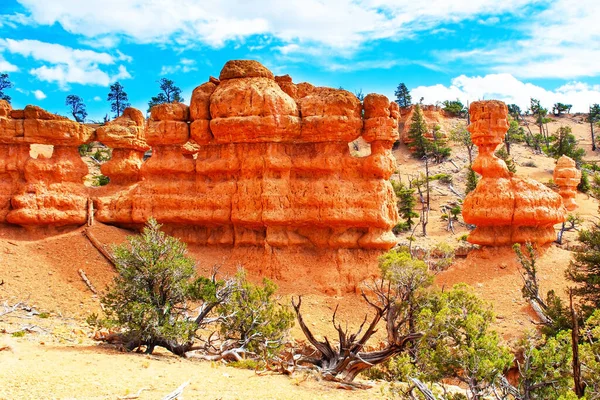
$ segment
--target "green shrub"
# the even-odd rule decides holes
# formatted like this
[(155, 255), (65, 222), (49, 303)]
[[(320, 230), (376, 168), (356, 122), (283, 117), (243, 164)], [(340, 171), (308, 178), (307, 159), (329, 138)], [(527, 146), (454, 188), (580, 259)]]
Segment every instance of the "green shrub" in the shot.
[(503, 160), (507, 166), (509, 172), (516, 173), (516, 166), (513, 159), (508, 153), (505, 148), (506, 147), (502, 147), (494, 153), (496, 157), (497, 157)]
[(534, 161), (531, 160), (524, 162), (522, 165), (526, 167), (537, 168), (537, 164)]
[(438, 180), (439, 181), (446, 184), (451, 184), (453, 181), (453, 176), (449, 174), (443, 173), (439, 173), (441, 174), (436, 174), (429, 177), (429, 180), (432, 181)]
[(12, 333), (11, 336), (16, 338), (23, 337), (27, 334), (26, 333), (24, 330), (20, 330)]
[(92, 178), (92, 185), (95, 186), (102, 186), (106, 185), (110, 182), (110, 178), (104, 175), (97, 175)]
[(590, 191), (591, 187), (588, 174), (585, 170), (581, 170), (581, 177), (580, 182), (577, 187), (577, 188), (580, 192), (587, 193)]
[(294, 322), (294, 315), (290, 307), (279, 304), (275, 295), (277, 287), (273, 282), (266, 278), (263, 279), (262, 285), (255, 285), (248, 281), (245, 273), (242, 269), (236, 276), (236, 288), (229, 301), (220, 305), (217, 312), (221, 315), (228, 316), (221, 324), (220, 331), (225, 340), (237, 342), (238, 346), (260, 355), (269, 356), (278, 352), (285, 343), (285, 339)]
[(107, 161), (111, 159), (111, 154), (110, 150), (103, 150), (99, 149), (91, 156), (99, 162), (102, 162)]
[(220, 302), (216, 291), (223, 283), (196, 275), (194, 260), (186, 256), (186, 245), (177, 239), (169, 236), (160, 231), (160, 226), (154, 219), (150, 219), (140, 235), (128, 237), (128, 245), (121, 245), (113, 248), (115, 264), (118, 274), (101, 301), (105, 308), (106, 320), (89, 317), (87, 323), (99, 323), (105, 326), (114, 326), (124, 328), (127, 349), (132, 350), (137, 347), (146, 346), (146, 353), (151, 354), (156, 346), (161, 346), (178, 355), (184, 355), (189, 349), (195, 337), (195, 333), (202, 321), (199, 316), (196, 320), (188, 318), (189, 311), (187, 304), (195, 302), (213, 307)]
[(78, 148), (78, 149), (80, 156), (84, 156), (87, 155), (92, 147), (92, 144), (90, 143), (82, 143)]

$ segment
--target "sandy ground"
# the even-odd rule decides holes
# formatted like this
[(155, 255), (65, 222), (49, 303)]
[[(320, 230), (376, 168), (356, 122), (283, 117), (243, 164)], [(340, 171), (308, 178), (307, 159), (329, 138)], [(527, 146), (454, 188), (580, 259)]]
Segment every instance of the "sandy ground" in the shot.
[[(141, 389), (140, 400), (161, 398), (187, 380), (191, 382), (184, 392), (185, 398), (228, 399), (289, 399), (386, 398), (381, 382), (368, 391), (343, 391), (328, 383), (317, 381), (314, 376), (299, 374), (292, 376), (258, 376), (252, 371), (237, 369), (214, 363), (180, 359), (161, 352), (153, 356), (122, 353), (90, 340), (93, 331), (84, 321), (87, 316), (100, 311), (98, 298), (89, 291), (77, 272), (83, 269), (92, 283), (100, 290), (110, 283), (114, 274), (113, 268), (82, 234), (81, 229), (33, 231), (5, 226), (0, 228), (0, 283), (0, 315), (4, 304), (11, 305), (22, 300), (45, 317), (22, 311), (0, 317), (0, 350), (0, 376), (0, 399), (42, 399), (49, 398), (72, 399), (116, 399), (134, 395)], [(448, 287), (461, 281), (470, 284), (480, 296), (491, 303), (498, 318), (494, 325), (508, 342), (518, 338), (524, 331), (535, 327), (535, 316), (521, 297), (521, 279), (513, 251), (509, 248), (472, 250), (466, 258), (458, 258), (450, 268), (436, 276), (437, 287)], [(331, 316), (336, 304), (340, 305), (338, 321), (348, 320), (351, 327), (359, 324), (369, 310), (356, 293), (346, 289), (329, 292), (321, 291), (307, 279), (296, 279), (296, 275), (278, 281), (283, 302), (288, 303), (291, 296), (303, 294), (303, 316), (318, 337), (324, 334), (334, 338)], [(469, 231), (458, 222), (454, 234), (448, 231), (439, 211), (441, 206), (458, 199), (446, 185), (437, 182), (432, 185), (432, 207), (427, 238), (416, 232), (416, 246), (429, 247), (443, 241), (455, 247), (461, 244), (460, 237)], [(576, 232), (567, 232), (564, 246), (550, 245), (540, 251), (540, 278), (543, 292), (553, 289), (563, 296), (567, 285), (564, 274), (573, 253), (565, 249), (576, 242)], [(518, 174), (546, 182), (553, 176), (554, 160), (531, 152), (525, 146), (513, 145)], [(451, 160), (432, 167), (432, 174), (443, 172), (453, 174), (453, 189), (463, 194), (467, 157), (463, 150), (455, 146)], [(555, 132), (561, 124), (571, 126), (581, 146), (587, 149), (586, 160), (600, 160), (590, 149), (589, 126), (578, 121), (578, 117), (567, 116), (549, 123), (550, 132)], [(394, 154), (403, 173), (395, 178), (405, 180), (423, 170), (423, 163), (413, 159), (402, 145)], [(104, 244), (121, 243), (131, 231), (95, 224), (93, 234)], [(583, 194), (578, 194), (577, 201), (580, 207), (576, 212), (588, 222), (598, 217), (598, 201)], [(214, 251), (190, 246), (190, 254), (201, 261), (200, 271), (206, 272), (213, 266), (205, 260), (227, 257), (227, 250)], [(13, 337), (11, 333), (25, 329), (29, 332), (23, 337)], [(303, 337), (296, 326), (291, 333), (297, 340)], [(51, 149), (41, 148), (31, 151), (48, 155)], [(522, 166), (526, 161), (534, 161), (536, 168)], [(460, 122), (449, 119), (447, 127)], [(326, 269), (327, 265), (306, 267)], [(88, 163), (93, 174), (97, 167)], [(406, 240), (406, 233), (398, 238)]]

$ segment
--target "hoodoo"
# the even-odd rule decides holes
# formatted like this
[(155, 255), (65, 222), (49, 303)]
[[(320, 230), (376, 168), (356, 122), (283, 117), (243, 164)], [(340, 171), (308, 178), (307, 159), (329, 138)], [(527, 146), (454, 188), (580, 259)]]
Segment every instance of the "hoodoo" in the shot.
[(468, 127), (473, 143), (479, 147), (479, 156), (475, 159), (472, 169), (483, 176), (476, 188), (465, 198), (462, 214), (466, 223), (476, 225), (476, 229), (468, 237), (469, 242), (482, 245), (499, 246), (530, 242), (542, 245), (556, 240), (556, 234), (553, 226), (565, 220), (567, 211), (560, 195), (536, 181), (519, 177), (509, 172), (505, 163), (494, 155), (494, 151), (502, 141), (508, 129), (507, 117), (508, 111), (506, 105), (499, 101), (479, 101), (471, 103), (470, 110), (471, 125)]

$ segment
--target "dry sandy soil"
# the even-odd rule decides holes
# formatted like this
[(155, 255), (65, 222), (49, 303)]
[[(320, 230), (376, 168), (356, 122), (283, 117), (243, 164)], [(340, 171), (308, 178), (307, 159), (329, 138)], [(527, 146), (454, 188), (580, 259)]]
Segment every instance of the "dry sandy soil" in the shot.
[[(184, 382), (191, 382), (184, 392), (185, 398), (228, 399), (260, 398), (265, 399), (362, 399), (385, 398), (385, 383), (374, 383), (373, 389), (351, 392), (337, 389), (333, 384), (317, 381), (314, 375), (260, 376), (251, 371), (227, 367), (222, 364), (180, 359), (160, 351), (154, 356), (123, 353), (91, 340), (94, 331), (84, 322), (87, 315), (100, 312), (98, 298), (90, 292), (79, 276), (78, 270), (83, 269), (93, 284), (101, 290), (113, 279), (114, 269), (82, 234), (82, 230), (31, 232), (20, 227), (0, 227), (0, 283), (0, 314), (4, 311), (3, 303), (9, 306), (24, 300), (32, 309), (31, 313), (23, 310), (0, 317), (0, 355), (0, 399), (117, 399), (138, 394), (140, 399), (160, 399)], [(457, 258), (450, 268), (436, 276), (436, 286), (447, 287), (462, 281), (472, 285), (477, 293), (492, 304), (498, 317), (495, 326), (507, 341), (516, 340), (526, 329), (534, 329), (535, 316), (520, 294), (521, 280), (513, 251), (509, 248), (471, 250), (467, 257)], [(288, 302), (292, 295), (304, 294), (303, 307), (305, 318), (315, 333), (334, 337), (330, 319), (336, 304), (340, 305), (337, 319), (349, 321), (355, 327), (369, 310), (356, 294), (342, 290), (326, 294), (318, 290), (307, 279), (288, 279), (279, 282), (283, 302)], [(457, 223), (455, 233), (447, 232), (439, 210), (442, 205), (457, 199), (446, 184), (435, 183), (427, 238), (417, 235), (415, 246), (426, 248), (443, 241), (454, 247), (460, 244), (460, 237), (469, 231), (462, 225)], [(567, 286), (563, 274), (573, 254), (566, 249), (576, 242), (576, 232), (568, 232), (563, 246), (550, 245), (540, 251), (540, 269), (542, 292), (552, 289), (563, 295)], [(518, 173), (545, 182), (553, 176), (554, 160), (532, 153), (528, 148), (517, 145), (513, 148)], [(460, 193), (464, 192), (464, 177), (467, 158), (463, 150), (455, 147), (451, 161), (432, 167), (433, 173), (445, 172), (454, 175), (453, 188)], [(589, 126), (568, 115), (549, 124), (550, 132), (556, 131), (560, 125), (568, 125), (587, 151), (586, 159), (598, 161), (599, 157), (590, 151)], [(92, 229), (95, 236), (104, 244), (121, 243), (132, 232), (96, 223)], [(406, 175), (422, 172), (423, 164), (411, 158), (406, 148), (402, 146), (394, 152), (403, 175), (397, 177), (406, 182)], [(577, 213), (587, 221), (598, 218), (598, 201), (579, 193)], [(201, 261), (207, 258), (205, 249), (190, 246), (190, 254)], [(291, 334), (297, 339), (303, 339), (298, 327)], [(12, 332), (26, 331), (25, 337), (13, 337)], [(199, 269), (206, 272), (212, 265), (201, 263)], [(534, 168), (522, 166), (528, 160), (538, 165)], [(448, 119), (446, 129), (459, 121)], [(49, 149), (39, 148), (33, 152), (49, 153)]]

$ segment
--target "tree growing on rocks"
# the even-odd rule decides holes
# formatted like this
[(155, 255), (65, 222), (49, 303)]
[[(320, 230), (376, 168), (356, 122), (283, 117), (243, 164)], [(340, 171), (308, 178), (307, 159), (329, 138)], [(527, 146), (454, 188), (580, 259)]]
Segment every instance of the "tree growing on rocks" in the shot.
[(130, 106), (127, 93), (124, 91), (124, 87), (118, 82), (116, 82), (110, 86), (110, 91), (107, 97), (107, 101), (111, 102), (111, 111), (115, 113), (117, 118), (121, 115), (126, 108)]
[(419, 214), (414, 211), (414, 208), (416, 204), (415, 193), (414, 189), (408, 187), (401, 182), (392, 180), (391, 183), (397, 199), (397, 206), (400, 217), (405, 221), (399, 223), (394, 229), (397, 231), (406, 231), (411, 229), (414, 224), (413, 218), (419, 217)]
[(473, 151), (475, 146), (471, 139), (471, 135), (469, 131), (464, 126), (460, 126), (450, 131), (450, 140), (457, 144), (463, 146), (467, 151), (469, 162), (469, 166), (471, 166), (473, 162)]
[(564, 155), (568, 156), (580, 164), (585, 153), (585, 150), (577, 147), (577, 140), (573, 134), (571, 128), (567, 126), (561, 126), (557, 132), (556, 138), (548, 149), (549, 154), (553, 157), (557, 159)]
[(68, 95), (66, 98), (65, 105), (69, 107), (69, 110), (73, 117), (77, 122), (83, 123), (88, 114), (87, 115), (86, 107), (84, 103), (82, 98), (76, 95)]
[(158, 95), (152, 97), (148, 104), (148, 111), (150, 111), (152, 107), (159, 104), (177, 102), (182, 102), (185, 100), (181, 95), (181, 89), (175, 85), (174, 81), (166, 78), (162, 78), (158, 81), (159, 85), (160, 91)]
[(574, 290), (574, 294), (580, 297), (583, 301), (583, 309), (585, 315), (589, 315), (596, 309), (600, 308), (600, 226), (594, 225), (590, 230), (582, 230), (579, 234), (579, 240), (583, 246), (581, 249), (576, 252), (567, 273), (567, 277), (578, 285)]
[(1, 73), (0, 76), (0, 100), (4, 100), (8, 102), (9, 104), (11, 101), (11, 97), (5, 93), (3, 92), (7, 89), (9, 89), (13, 87), (13, 85), (9, 78), (9, 75), (6, 73)]
[(410, 92), (404, 83), (400, 83), (397, 88), (395, 92), (396, 100), (395, 100), (399, 107), (404, 108), (411, 106), (411, 103), (412, 99), (410, 93)]

